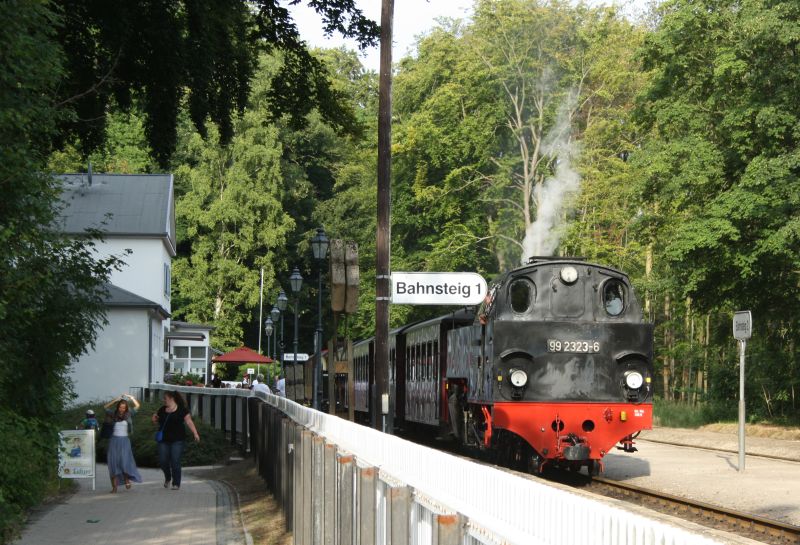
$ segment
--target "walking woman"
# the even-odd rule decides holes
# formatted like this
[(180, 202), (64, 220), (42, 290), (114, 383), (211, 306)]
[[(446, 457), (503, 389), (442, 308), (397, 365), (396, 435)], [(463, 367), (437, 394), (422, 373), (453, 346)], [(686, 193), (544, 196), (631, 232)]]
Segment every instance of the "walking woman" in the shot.
[(109, 440), (107, 452), (107, 461), (112, 488), (111, 492), (116, 494), (118, 484), (124, 483), (126, 489), (131, 489), (131, 482), (141, 483), (142, 479), (138, 471), (132, 451), (130, 439), (133, 428), (133, 417), (140, 404), (133, 396), (123, 394), (104, 405), (108, 420), (113, 423), (113, 433)]
[(172, 484), (172, 490), (179, 490), (181, 483), (181, 459), (185, 445), (186, 435), (185, 425), (189, 428), (195, 440), (199, 442), (200, 438), (194, 423), (183, 399), (178, 391), (169, 391), (164, 393), (164, 405), (152, 416), (152, 421), (158, 425), (163, 434), (162, 439), (158, 444), (159, 462), (165, 478), (164, 488), (168, 488)]

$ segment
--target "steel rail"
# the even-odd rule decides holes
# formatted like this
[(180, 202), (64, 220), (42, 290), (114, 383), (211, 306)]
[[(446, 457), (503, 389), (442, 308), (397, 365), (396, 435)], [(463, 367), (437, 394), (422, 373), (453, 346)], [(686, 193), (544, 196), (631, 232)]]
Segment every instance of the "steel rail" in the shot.
[[(711, 451), (712, 452), (720, 452), (736, 454), (739, 452), (733, 449), (718, 448), (698, 445), (694, 444), (678, 442), (660, 439), (654, 439), (643, 437), (638, 439), (638, 441), (642, 441), (673, 446)], [(751, 458), (761, 458), (800, 464), (800, 460), (793, 458), (782, 456), (761, 453), (747, 452), (746, 455)]]
[(614, 497), (623, 496), (619, 499), (632, 500), (648, 508), (655, 507), (665, 510), (674, 515), (676, 511), (682, 516), (691, 515), (686, 519), (709, 527), (709, 522), (724, 526), (720, 529), (741, 533), (745, 532), (748, 537), (773, 544), (800, 544), (800, 527), (751, 514), (724, 508), (699, 501), (685, 498), (662, 492), (646, 489), (639, 486), (598, 477), (594, 477), (589, 485), (583, 487), (588, 491)]

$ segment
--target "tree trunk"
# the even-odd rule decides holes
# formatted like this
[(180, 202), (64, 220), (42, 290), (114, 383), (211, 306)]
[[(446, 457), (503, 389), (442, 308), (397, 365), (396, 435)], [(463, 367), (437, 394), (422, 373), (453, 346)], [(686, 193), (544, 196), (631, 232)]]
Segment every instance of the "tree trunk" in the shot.
[(664, 304), (665, 329), (664, 336), (664, 343), (667, 353), (663, 367), (662, 372), (664, 395), (665, 401), (671, 401), (673, 397), (670, 383), (674, 372), (674, 357), (671, 352), (672, 346), (672, 328), (670, 312), (670, 296), (666, 294)]
[(690, 401), (691, 379), (690, 381), (693, 342), (692, 335), (693, 324), (691, 314), (691, 306), (692, 302), (690, 297), (687, 297), (685, 301), (684, 334), (688, 340), (689, 348), (688, 352), (684, 357), (684, 361), (681, 362), (681, 392), (680, 397), (682, 402)]
[[(645, 253), (645, 272), (646, 286), (650, 283), (653, 265), (653, 245), (651, 243), (647, 245)], [(645, 290), (645, 315), (647, 320), (651, 322), (653, 321), (653, 317), (651, 314), (651, 302), (649, 288)]]
[(706, 314), (706, 318), (704, 338), (704, 345), (703, 366), (702, 371), (698, 370), (698, 389), (702, 384), (703, 399), (708, 399), (708, 363), (710, 339), (710, 314)]

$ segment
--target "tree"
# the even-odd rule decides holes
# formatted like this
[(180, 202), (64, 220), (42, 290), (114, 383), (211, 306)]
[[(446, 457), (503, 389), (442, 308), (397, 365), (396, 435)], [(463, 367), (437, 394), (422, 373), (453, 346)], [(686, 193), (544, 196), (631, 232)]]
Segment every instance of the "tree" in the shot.
[(772, 398), (792, 399), (798, 382), (794, 348), (799, 330), (793, 307), (799, 295), (797, 277), (800, 224), (800, 165), (797, 152), (799, 108), (795, 97), (799, 86), (797, 49), (800, 8), (795, 2), (768, 2), (757, 0), (713, 2), (676, 0), (663, 4), (660, 27), (647, 40), (642, 54), (646, 69), (653, 71), (653, 79), (639, 109), (639, 119), (649, 134), (636, 167), (643, 182), (642, 192), (647, 198), (647, 221), (652, 225), (661, 250), (663, 272), (674, 298), (691, 298), (694, 309), (719, 315), (718, 319), (729, 323), (729, 312), (735, 308), (751, 308), (761, 319), (765, 329), (755, 331), (754, 348), (769, 360), (749, 368), (768, 409)]
[(176, 283), (176, 300), (180, 315), (190, 320), (214, 324), (216, 342), (228, 350), (242, 343), (243, 324), (259, 300), (260, 269), (264, 268), (266, 290), (276, 285), (276, 249), (284, 246), (288, 235), (293, 230), (294, 222), (281, 205), (281, 196), (284, 191), (281, 164), (282, 149), (278, 141), (278, 129), (265, 123), (263, 111), (255, 110), (246, 113), (236, 127), (236, 134), (228, 146), (222, 146), (217, 128), (210, 124), (205, 141), (198, 133), (188, 130), (180, 154), (187, 162), (176, 169), (176, 185), (183, 189), (176, 203), (177, 221), (184, 236), (181, 244), (189, 247), (189, 254), (176, 260), (174, 268)]
[[(288, 11), (276, 0), (245, 2), (241, 0), (139, 0), (126, 2), (92, 3), (79, 0), (56, 0), (64, 21), (59, 27), (58, 38), (66, 54), (65, 77), (59, 91), (59, 105), (70, 107), (75, 114), (63, 122), (57, 140), (63, 143), (69, 136), (78, 135), (85, 156), (102, 144), (106, 136), (106, 115), (111, 97), (125, 110), (136, 100), (144, 111), (147, 140), (159, 164), (165, 168), (176, 144), (178, 115), (181, 102), (186, 92), (190, 117), (200, 134), (204, 134), (207, 117), (217, 125), (222, 143), (228, 142), (233, 134), (233, 111), (243, 111), (247, 101), (259, 51), (280, 53), (284, 61), (268, 97), (271, 116), (275, 119), (288, 114), (296, 126), (301, 126), (307, 113), (317, 107), (324, 119), (334, 127), (345, 132), (357, 129), (351, 111), (342, 107), (345, 101), (329, 84), (323, 64), (308, 52)], [(376, 44), (378, 32), (377, 25), (363, 16), (353, 0), (315, 0), (308, 3), (323, 17), (326, 33), (337, 32), (357, 39), (362, 47)]]
[(0, 471), (0, 540), (5, 541), (9, 526), (17, 521), (23, 509), (39, 502), (54, 475), (57, 442), (52, 418), (70, 398), (69, 367), (92, 344), (97, 326), (103, 322), (103, 286), (117, 258), (96, 260), (92, 250), (95, 233), (87, 233), (87, 239), (68, 240), (59, 234), (56, 224), (59, 183), (44, 168), (59, 112), (54, 106), (64, 61), (52, 30), (59, 21), (45, 2), (9, 2), (0, 3), (0, 143), (0, 243), (4, 249), (0, 264), (0, 436), (8, 447), (4, 466)]

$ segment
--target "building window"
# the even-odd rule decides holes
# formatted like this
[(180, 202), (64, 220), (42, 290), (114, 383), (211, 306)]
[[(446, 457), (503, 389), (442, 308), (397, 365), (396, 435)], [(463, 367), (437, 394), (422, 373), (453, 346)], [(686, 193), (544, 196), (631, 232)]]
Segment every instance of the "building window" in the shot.
[(167, 299), (169, 299), (171, 294), (171, 272), (169, 264), (164, 263), (164, 294)]
[(201, 346), (173, 346), (173, 353), (174, 357), (170, 360), (170, 371), (174, 373), (179, 373), (183, 374), (190, 373), (201, 376), (205, 381), (207, 358), (207, 347)]

